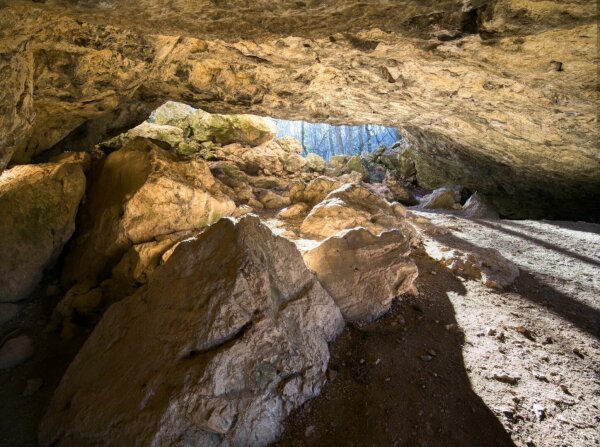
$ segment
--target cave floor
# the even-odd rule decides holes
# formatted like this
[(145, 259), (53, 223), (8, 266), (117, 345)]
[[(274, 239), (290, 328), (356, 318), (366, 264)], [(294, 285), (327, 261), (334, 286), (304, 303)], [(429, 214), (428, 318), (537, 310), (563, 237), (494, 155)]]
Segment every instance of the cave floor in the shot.
[[(450, 232), (435, 236), (451, 247), (483, 246), (496, 248), (522, 270), (518, 280), (508, 291), (496, 292), (478, 282), (459, 279), (421, 251), (414, 256), (420, 272), (417, 282), (418, 296), (399, 297), (390, 313), (372, 324), (348, 327), (333, 345), (328, 382), (320, 396), (308, 402), (289, 417), (279, 446), (314, 445), (397, 446), (592, 446), (600, 444), (600, 225), (570, 222), (468, 220), (451, 214), (412, 212), (422, 231), (427, 234), (433, 225), (446, 228)], [(21, 304), (20, 315), (2, 327), (1, 339), (25, 332), (33, 338), (37, 352), (30, 360), (11, 370), (0, 372), (0, 446), (35, 446), (38, 424), (62, 374), (88, 334), (84, 330), (70, 340), (61, 340), (58, 334), (44, 331), (56, 299), (44, 297), (43, 291), (52, 280), (51, 275), (35, 295)], [(41, 387), (30, 396), (22, 395), (29, 379), (43, 379)]]
[(459, 279), (422, 252), (415, 257), (420, 271), (417, 281), (418, 297), (402, 297), (390, 314), (376, 322), (362, 327), (348, 327), (332, 348), (331, 381), (320, 396), (304, 405), (287, 420), (287, 429), (278, 446), (316, 445), (397, 446), (600, 446), (600, 225), (573, 222), (501, 221), (468, 220), (451, 214), (416, 212), (417, 217), (425, 217), (433, 223), (419, 225), (426, 234), (430, 228), (443, 227), (450, 233), (434, 236), (451, 248), (467, 248), (471, 245), (495, 248), (520, 267), (521, 276), (509, 291), (495, 292), (478, 282)]

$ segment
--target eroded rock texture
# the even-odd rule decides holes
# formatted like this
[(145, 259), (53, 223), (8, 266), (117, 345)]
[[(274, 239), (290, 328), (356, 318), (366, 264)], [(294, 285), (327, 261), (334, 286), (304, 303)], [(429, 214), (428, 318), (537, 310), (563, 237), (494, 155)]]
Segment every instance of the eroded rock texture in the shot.
[(190, 160), (181, 160), (174, 154), (145, 139), (135, 139), (118, 151), (112, 153), (101, 161), (94, 174), (86, 205), (83, 210), (78, 231), (64, 268), (64, 283), (86, 280), (94, 280), (104, 277), (132, 245), (154, 241), (157, 237), (183, 231), (197, 230), (216, 221), (223, 216), (231, 215), (235, 208), (234, 202), (221, 191), (206, 162), (200, 159)]
[(447, 0), (433, 2), (328, 0), (300, 2), (192, 1), (111, 0), (102, 2), (55, 0), (36, 2), (22, 1), (0, 2), (0, 108), (0, 166), (27, 161), (57, 144), (57, 149), (89, 146), (112, 132), (142, 121), (149, 112), (167, 100), (178, 100), (215, 112), (244, 112), (340, 123), (377, 123), (400, 127), (419, 155), (416, 165), (420, 183), (429, 188), (458, 183), (491, 197), (502, 215), (588, 216), (600, 214), (596, 199), (600, 188), (600, 162), (598, 154), (596, 4), (587, 1)]
[(411, 290), (418, 273), (416, 265), (408, 256), (410, 252), (410, 238), (404, 235), (398, 230), (388, 231), (376, 236), (361, 227), (339, 233), (323, 241), (316, 247), (303, 254), (304, 260), (309, 269), (315, 272), (319, 281), (333, 298), (347, 321), (371, 321), (378, 318), (390, 309), (393, 299)]
[(283, 418), (306, 400), (318, 394), (324, 382), (329, 353), (327, 344), (341, 331), (344, 323), (338, 307), (306, 267), (293, 243), (275, 235), (253, 215), (235, 223), (227, 218), (221, 220), (193, 239), (180, 244), (165, 264), (157, 269), (146, 287), (108, 310), (64, 375), (41, 426), (39, 440), (42, 445), (203, 445), (266, 445), (279, 435)]
[(16, 166), (0, 174), (0, 302), (24, 299), (37, 285), (45, 269), (54, 262), (75, 230), (75, 220), (79, 205), (85, 191), (86, 179), (82, 169), (78, 164), (66, 162)]

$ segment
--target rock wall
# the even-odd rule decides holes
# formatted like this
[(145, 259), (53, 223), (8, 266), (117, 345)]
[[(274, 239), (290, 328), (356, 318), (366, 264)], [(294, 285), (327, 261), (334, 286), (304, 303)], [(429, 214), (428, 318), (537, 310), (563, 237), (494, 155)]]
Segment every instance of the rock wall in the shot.
[(431, 171), (447, 172), (449, 178), (432, 175), (424, 181), (430, 186), (457, 182), (495, 197), (502, 213), (520, 205), (519, 215), (541, 213), (550, 217), (595, 217), (600, 210), (588, 204), (600, 191), (600, 158), (598, 153), (597, 12), (593, 2), (573, 1), (525, 2), (521, 0), (412, 2), (309, 1), (305, 2), (177, 1), (164, 4), (147, 0), (92, 2), (49, 0), (43, 3), (19, 1), (0, 2), (0, 159), (0, 165), (26, 162), (52, 147), (58, 150), (89, 147), (104, 137), (141, 121), (152, 110), (166, 100), (178, 100), (214, 112), (244, 112), (335, 123), (375, 123), (401, 127), (425, 158)]

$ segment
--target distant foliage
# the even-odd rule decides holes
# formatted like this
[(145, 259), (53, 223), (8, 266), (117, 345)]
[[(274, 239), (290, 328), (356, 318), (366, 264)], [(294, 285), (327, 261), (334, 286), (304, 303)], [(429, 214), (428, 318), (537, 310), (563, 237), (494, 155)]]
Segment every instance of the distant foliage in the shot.
[(356, 155), (367, 152), (371, 152), (383, 144), (389, 147), (397, 141), (403, 138), (396, 128), (391, 128), (378, 125), (359, 125), (355, 126), (347, 125), (333, 125), (317, 123), (317, 124), (300, 121), (293, 121), (274, 119), (278, 130), (277, 137), (291, 136), (301, 142), (305, 153), (315, 153), (327, 160), (334, 155)]

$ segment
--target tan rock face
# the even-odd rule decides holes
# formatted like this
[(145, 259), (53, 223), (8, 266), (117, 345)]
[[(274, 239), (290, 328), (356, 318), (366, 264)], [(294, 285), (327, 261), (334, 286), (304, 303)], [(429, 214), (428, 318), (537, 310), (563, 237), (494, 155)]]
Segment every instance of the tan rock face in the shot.
[(347, 321), (371, 321), (380, 317), (390, 309), (393, 299), (410, 290), (418, 274), (416, 265), (408, 256), (410, 249), (410, 238), (405, 236), (398, 230), (389, 231), (376, 236), (363, 228), (357, 228), (340, 233), (321, 242), (318, 246), (303, 254), (304, 261), (309, 269), (315, 272), (320, 282), (333, 298)]
[(16, 166), (0, 174), (0, 301), (16, 301), (26, 297), (41, 279), (44, 269), (54, 262), (75, 230), (75, 219), (79, 205), (85, 191), (86, 178), (81, 167), (77, 164), (65, 163), (49, 163), (45, 164)]
[(402, 220), (405, 214), (405, 210), (403, 206), (397, 203), (391, 204), (384, 199), (372, 193), (364, 187), (353, 184), (346, 184), (326, 195), (325, 199), (314, 207), (302, 223), (300, 228), (301, 232), (307, 235), (319, 238), (329, 237), (343, 230), (359, 227), (363, 227), (375, 235), (394, 227), (403, 226)]
[(164, 265), (158, 268), (146, 287), (137, 294), (114, 305), (108, 310), (67, 371), (55, 393), (40, 430), (39, 439), (42, 446), (88, 445), (97, 443), (134, 445), (266, 445), (279, 435), (283, 418), (292, 410), (320, 392), (329, 358), (328, 344), (341, 330), (344, 323), (339, 310), (331, 298), (308, 270), (293, 243), (276, 236), (255, 217), (244, 217), (237, 223), (224, 218), (194, 239), (180, 243)]
[(114, 130), (139, 123), (151, 111), (166, 100), (178, 100), (218, 113), (234, 112), (338, 123), (374, 123), (401, 127), (412, 145), (422, 156), (416, 166), (422, 183), (431, 189), (448, 183), (461, 184), (490, 196), (503, 214), (528, 213), (544, 212), (548, 215), (600, 214), (598, 206), (590, 208), (600, 189), (598, 143), (596, 59), (597, 11), (594, 2), (499, 0), (495, 1), (371, 2), (327, 0), (320, 2), (217, 2), (180, 0), (167, 5), (145, 0), (76, 3), (60, 0), (41, 2), (10, 1), (0, 12), (0, 92), (0, 161), (22, 162), (60, 142), (60, 147), (92, 145)]
[(137, 139), (128, 144), (124, 148), (109, 155), (93, 175), (93, 179), (75, 243), (67, 258), (64, 270), (64, 278), (66, 282), (94, 279), (106, 275), (131, 245), (152, 241), (159, 236), (186, 230), (199, 229), (233, 212), (235, 208), (234, 202), (222, 193), (206, 163), (201, 160), (179, 160), (175, 155), (160, 148), (147, 140)]

